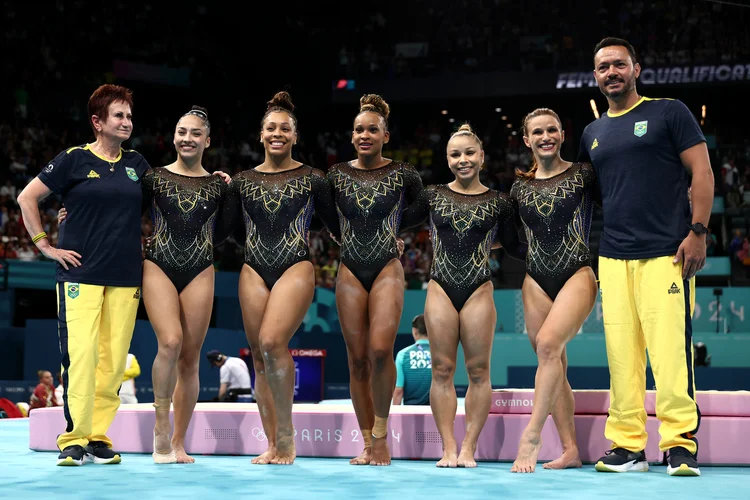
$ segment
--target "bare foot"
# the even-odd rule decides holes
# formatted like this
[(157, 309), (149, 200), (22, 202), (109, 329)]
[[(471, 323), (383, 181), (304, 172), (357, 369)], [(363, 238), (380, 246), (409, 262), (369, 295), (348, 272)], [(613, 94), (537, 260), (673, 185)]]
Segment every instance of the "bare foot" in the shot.
[(526, 473), (535, 472), (535, 470), (538, 454), (542, 445), (542, 441), (540, 436), (534, 437), (529, 437), (526, 431), (522, 435), (517, 457), (511, 469), (511, 472)]
[(387, 437), (379, 438), (373, 437), (372, 457), (369, 465), (381, 466), (391, 465), (391, 459), (387, 443)]
[(271, 463), (272, 459), (274, 459), (276, 455), (276, 450), (275, 445), (274, 447), (270, 447), (264, 452), (260, 455), (252, 459), (251, 462), (253, 464), (263, 464), (263, 465)]
[(448, 451), (444, 450), (443, 456), (440, 461), (437, 462), (436, 466), (440, 468), (456, 468), (458, 463), (457, 454), (455, 450)]
[(278, 436), (275, 456), (270, 461), (271, 464), (288, 465), (292, 465), (296, 457), (296, 449), (293, 432), (290, 435)]
[(349, 463), (352, 465), (369, 465), (371, 461), (372, 457), (372, 447), (365, 447), (362, 452), (358, 457), (351, 459)]
[(549, 469), (555, 469), (578, 468), (582, 468), (582, 463), (580, 459), (578, 447), (574, 447), (564, 451), (563, 454), (558, 458), (550, 462), (544, 464), (542, 468)]
[(195, 459), (187, 454), (183, 446), (173, 446), (174, 451), (177, 459), (177, 463), (182, 463), (187, 464), (195, 462)]
[(474, 468), (478, 466), (474, 458), (475, 447), (463, 446), (457, 460), (457, 467)]

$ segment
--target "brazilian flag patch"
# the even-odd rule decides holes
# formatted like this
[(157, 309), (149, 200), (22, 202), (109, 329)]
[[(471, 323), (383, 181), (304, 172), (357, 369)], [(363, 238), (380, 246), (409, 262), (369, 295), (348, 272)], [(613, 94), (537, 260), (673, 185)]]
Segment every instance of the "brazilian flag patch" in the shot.
[(643, 136), (647, 133), (647, 129), (648, 121), (640, 121), (635, 123), (634, 128), (634, 135), (638, 137), (642, 137)]
[(134, 169), (130, 167), (126, 167), (126, 171), (127, 175), (132, 181), (137, 182), (138, 178), (137, 174)]
[(67, 286), (67, 294), (69, 298), (74, 299), (78, 297), (80, 289), (80, 285), (77, 283), (68, 283)]

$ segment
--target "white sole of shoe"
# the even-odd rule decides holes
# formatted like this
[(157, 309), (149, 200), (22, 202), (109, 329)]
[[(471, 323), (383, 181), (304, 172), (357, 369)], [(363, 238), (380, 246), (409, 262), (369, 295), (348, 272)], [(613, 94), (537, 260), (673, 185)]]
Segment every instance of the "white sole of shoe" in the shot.
[(667, 473), (671, 476), (684, 476), (688, 477), (701, 475), (700, 469), (696, 467), (690, 467), (686, 464), (681, 464), (678, 468), (673, 468), (670, 466), (667, 467)]
[(68, 456), (70, 457), (66, 457), (63, 459), (58, 459), (57, 461), (57, 465), (60, 466), (80, 466), (84, 464), (85, 460), (85, 456), (80, 460), (76, 460), (72, 457)]
[(637, 462), (635, 461), (631, 461), (621, 465), (606, 464), (599, 460), (595, 466), (595, 470), (599, 472), (647, 472), (649, 468), (648, 462), (644, 461)]
[(87, 453), (86, 456), (87, 459), (95, 464), (117, 464), (121, 463), (121, 456), (118, 454), (113, 457), (114, 458), (105, 459), (97, 457), (95, 455)]

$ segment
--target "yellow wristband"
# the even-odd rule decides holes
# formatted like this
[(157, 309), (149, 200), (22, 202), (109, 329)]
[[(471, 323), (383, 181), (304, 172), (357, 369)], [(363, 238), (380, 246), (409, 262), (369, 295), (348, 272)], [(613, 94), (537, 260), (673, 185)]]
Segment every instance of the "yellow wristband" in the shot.
[(48, 237), (46, 232), (43, 231), (32, 238), (32, 242), (35, 244), (39, 241)]

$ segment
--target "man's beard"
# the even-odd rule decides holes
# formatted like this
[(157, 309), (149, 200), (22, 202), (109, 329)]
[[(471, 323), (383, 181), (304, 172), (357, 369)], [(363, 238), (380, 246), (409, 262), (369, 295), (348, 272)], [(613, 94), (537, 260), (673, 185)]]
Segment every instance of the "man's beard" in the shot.
[(602, 88), (600, 87), (601, 92), (607, 97), (612, 99), (616, 99), (625, 95), (629, 93), (634, 89), (635, 85), (635, 78), (632, 78), (629, 82), (623, 79), (617, 79), (613, 81), (622, 83), (622, 89), (614, 91), (609, 91), (606, 85)]

